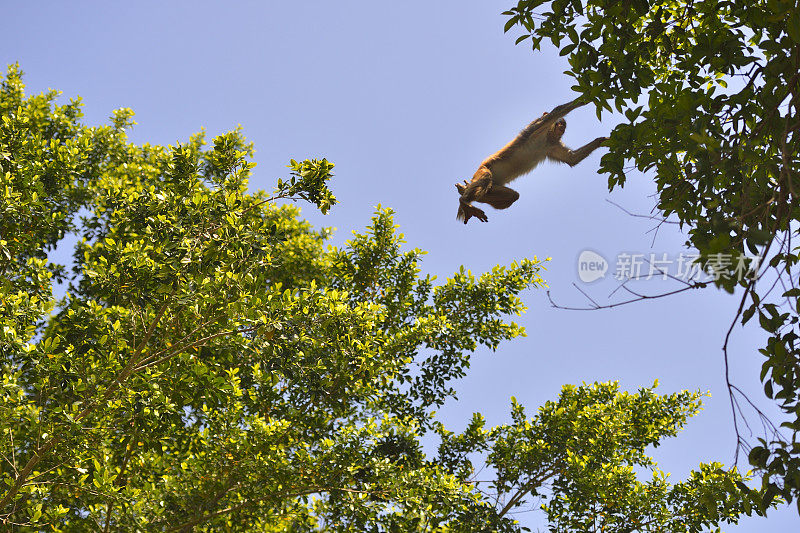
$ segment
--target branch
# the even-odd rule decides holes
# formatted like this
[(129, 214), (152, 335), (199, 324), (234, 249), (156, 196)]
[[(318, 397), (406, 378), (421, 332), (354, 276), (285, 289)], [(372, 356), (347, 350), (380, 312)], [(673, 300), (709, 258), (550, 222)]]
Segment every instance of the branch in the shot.
[(138, 372), (150, 367), (156, 366), (172, 358), (178, 353), (190, 348), (205, 345), (205, 343), (216, 338), (236, 334), (249, 333), (263, 326), (259, 323), (258, 325), (240, 329), (220, 332), (201, 338), (189, 344), (179, 346), (167, 352), (165, 356), (157, 360), (147, 362), (135, 368), (132, 372)]
[(643, 218), (651, 220), (655, 220), (659, 222), (659, 225), (666, 223), (669, 224), (679, 225), (681, 223), (679, 221), (675, 221), (669, 220), (665, 217), (661, 217), (653, 215), (647, 215), (634, 213), (628, 210), (617, 203), (609, 199), (606, 199), (606, 202), (611, 204), (618, 208), (630, 216), (638, 218)]
[(552, 299), (550, 291), (547, 291), (547, 295), (552, 307), (563, 310), (586, 311), (591, 311), (603, 309), (609, 309), (642, 301), (644, 300), (657, 299), (673, 295), (694, 289), (701, 289), (708, 286), (708, 282), (693, 282), (682, 288), (655, 295), (650, 295), (638, 294), (626, 288), (630, 292), (637, 295), (636, 297), (625, 301), (602, 305), (598, 304), (574, 283), (572, 285), (591, 301), (593, 305), (589, 307), (571, 307), (559, 305)]
[(205, 515), (199, 515), (192, 519), (179, 525), (166, 530), (166, 533), (170, 533), (180, 531), (185, 529), (190, 531), (193, 527), (219, 516), (236, 511), (261, 502), (270, 498), (276, 497), (281, 498), (293, 498), (316, 493), (340, 491), (358, 494), (376, 494), (386, 496), (386, 491), (375, 491), (359, 490), (340, 487), (311, 487), (301, 491), (286, 493), (271, 494), (262, 497), (249, 500), (243, 502)]
[[(49, 441), (33, 452), (32, 456), (16, 478), (14, 485), (7, 492), (0, 501), (0, 511), (8, 505), (24, 484), (32, 471), (45, 455), (49, 454), (61, 441), (63, 436), (59, 435), (51, 437)], [(103, 395), (102, 400), (107, 400), (115, 389), (129, 376), (138, 357), (146, 344), (154, 333), (158, 323), (162, 318), (175, 291), (173, 291), (156, 314), (146, 334), (135, 350), (133, 355), (126, 366), (118, 375)], [(75, 418), (77, 422), (89, 415), (100, 403), (96, 402), (86, 406)]]
[(512, 496), (508, 502), (498, 513), (498, 517), (502, 517), (510, 511), (514, 506), (518, 505), (521, 500), (534, 489), (540, 487), (548, 479), (558, 473), (558, 469), (554, 466), (542, 473), (540, 477), (532, 479), (521, 485), (517, 492)]
[[(742, 315), (747, 296), (752, 292), (760, 276), (754, 276), (748, 284), (741, 299), (737, 310), (726, 333), (722, 348), (724, 361), (726, 386), (728, 391), (737, 443), (734, 455), (734, 464), (738, 463), (738, 456), (743, 440), (740, 433), (739, 426), (739, 418), (736, 411), (737, 403), (734, 394), (737, 390), (751, 405), (755, 406), (743, 392), (734, 386), (730, 378), (730, 371), (728, 345), (734, 328)], [(766, 257), (775, 239), (774, 235), (764, 249), (763, 256)], [(762, 412), (756, 408), (756, 412)]]

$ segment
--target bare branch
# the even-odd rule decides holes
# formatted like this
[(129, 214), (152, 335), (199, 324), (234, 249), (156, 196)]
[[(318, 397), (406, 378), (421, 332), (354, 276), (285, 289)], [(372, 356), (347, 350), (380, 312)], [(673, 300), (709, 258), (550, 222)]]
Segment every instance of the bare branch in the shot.
[(556, 303), (552, 298), (550, 291), (547, 291), (547, 295), (552, 307), (565, 310), (586, 311), (604, 309), (609, 309), (646, 300), (658, 299), (691, 290), (704, 288), (709, 284), (706, 282), (689, 282), (685, 287), (676, 290), (654, 295), (638, 295), (637, 297), (624, 301), (601, 305), (596, 303), (583, 291), (574, 283), (572, 284), (594, 304), (589, 307), (575, 307), (563, 306)]

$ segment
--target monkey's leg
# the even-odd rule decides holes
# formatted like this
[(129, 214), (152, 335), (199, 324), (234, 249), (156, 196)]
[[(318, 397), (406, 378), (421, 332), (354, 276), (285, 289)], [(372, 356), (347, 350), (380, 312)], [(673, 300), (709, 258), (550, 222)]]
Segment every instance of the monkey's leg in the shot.
[(572, 167), (576, 165), (588, 156), (604, 142), (609, 138), (606, 137), (599, 137), (582, 147), (576, 150), (572, 150), (562, 145), (557, 145), (552, 148), (548, 155), (549, 158), (557, 161), (566, 163)]
[(519, 197), (519, 193), (511, 188), (504, 186), (499, 186), (495, 185), (484, 197), (481, 201), (487, 203), (497, 209), (505, 209), (512, 205)]
[[(486, 193), (481, 201), (488, 204), (497, 209), (503, 209), (507, 208), (515, 202), (519, 197), (519, 193), (511, 188), (504, 186), (500, 186), (494, 185), (488, 193)], [(462, 195), (468, 184), (465, 180), (464, 184), (456, 184), (457, 189)]]

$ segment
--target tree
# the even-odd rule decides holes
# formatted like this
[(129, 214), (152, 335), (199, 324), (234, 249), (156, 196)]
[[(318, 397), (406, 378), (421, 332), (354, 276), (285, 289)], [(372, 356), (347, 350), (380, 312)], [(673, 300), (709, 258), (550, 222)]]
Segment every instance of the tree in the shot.
[[(14, 531), (221, 531), (519, 531), (510, 513), (531, 497), (542, 497), (550, 520), (559, 531), (601, 528), (606, 531), (696, 530), (764, 511), (759, 494), (748, 490), (741, 475), (718, 464), (703, 465), (686, 481), (670, 486), (643, 450), (678, 431), (699, 408), (700, 393), (656, 394), (650, 389), (624, 394), (614, 383), (568, 387), (530, 419), (515, 401), (511, 423), (486, 430), (478, 413), (465, 432), (456, 436), (435, 419), (435, 409), (453, 395), (452, 380), (465, 375), (472, 352), (480, 345), (492, 348), (525, 332), (507, 317), (524, 311), (519, 292), (542, 285), (540, 261), (527, 259), (476, 277), (463, 269), (441, 284), (419, 272), (420, 249), (404, 251), (389, 209), (378, 209), (369, 227), (341, 248), (322, 248), (328, 230), (314, 231), (284, 199), (304, 199), (325, 212), (337, 202), (327, 186), (334, 166), (324, 159), (290, 163), (290, 179), (278, 181), (274, 194), (247, 191), (252, 149), (238, 130), (219, 136), (206, 148), (201, 134), (176, 147), (130, 144), (124, 131), (133, 125), (131, 110), (116, 110), (108, 127), (82, 126), (79, 101), (55, 105), (56, 91), (26, 98), (19, 68), (11, 66), (0, 89), (1, 251), (0, 523)], [(49, 261), (47, 253), (69, 231), (79, 232), (72, 271)], [(422, 438), (441, 438), (439, 453), (428, 458), (422, 451)], [(490, 480), (476, 478), (472, 466), (482, 461), (494, 475)], [(52, 286), (57, 279), (70, 282), (65, 296), (56, 299)], [(632, 468), (652, 470), (652, 479), (640, 483)]]
[[(766, 397), (773, 399), (788, 417), (781, 431), (758, 412), (771, 429), (755, 444), (741, 437), (741, 411), (748, 398), (727, 378), (738, 444), (749, 451), (749, 462), (763, 472), (766, 502), (779, 493), (789, 501), (800, 496), (800, 447), (795, 443), (800, 429), (800, 292), (797, 269), (800, 172), (800, 4), (795, 0), (746, 1), (742, 0), (632, 0), (621, 2), (601, 0), (521, 0), (508, 13), (507, 30), (517, 25), (524, 31), (517, 42), (530, 39), (535, 50), (548, 40), (570, 59), (567, 74), (575, 79), (574, 89), (596, 104), (598, 114), (613, 107), (628, 119), (612, 131), (608, 154), (602, 158), (601, 171), (609, 175), (609, 190), (625, 185), (626, 164), (654, 175), (658, 190), (657, 210), (689, 229), (686, 245), (699, 251), (699, 263), (716, 278), (712, 284), (731, 293), (738, 289), (742, 298), (723, 346), (726, 362), (728, 342), (737, 320), (744, 324), (756, 315), (766, 336), (762, 377)], [(757, 275), (742, 276), (741, 264), (751, 264), (754, 256), (762, 258)], [(706, 287), (705, 281), (687, 284), (685, 290)]]

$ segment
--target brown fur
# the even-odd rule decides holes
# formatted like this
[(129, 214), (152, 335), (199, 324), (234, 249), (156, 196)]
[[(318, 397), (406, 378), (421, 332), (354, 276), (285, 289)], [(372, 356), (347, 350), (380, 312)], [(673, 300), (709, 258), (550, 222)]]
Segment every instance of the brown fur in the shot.
[(483, 161), (469, 183), (465, 180), (463, 184), (455, 184), (460, 196), (457, 218), (465, 223), (472, 217), (485, 222), (489, 220), (484, 211), (472, 205), (472, 201), (486, 203), (498, 209), (505, 209), (514, 203), (520, 196), (517, 192), (505, 185), (531, 171), (545, 158), (574, 166), (584, 159), (605, 141), (607, 137), (600, 137), (574, 151), (565, 146), (561, 140), (566, 128), (566, 122), (563, 117), (572, 110), (585, 104), (577, 99), (553, 109), (550, 113), (546, 112), (523, 129), (516, 137), (497, 152)]

